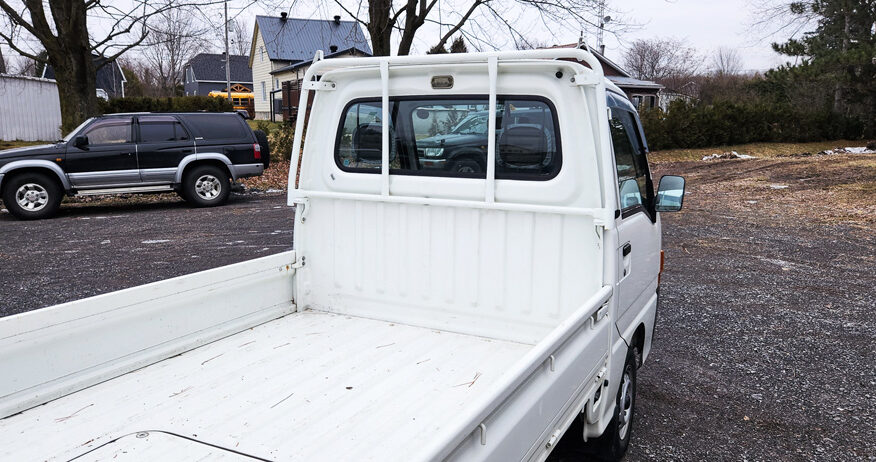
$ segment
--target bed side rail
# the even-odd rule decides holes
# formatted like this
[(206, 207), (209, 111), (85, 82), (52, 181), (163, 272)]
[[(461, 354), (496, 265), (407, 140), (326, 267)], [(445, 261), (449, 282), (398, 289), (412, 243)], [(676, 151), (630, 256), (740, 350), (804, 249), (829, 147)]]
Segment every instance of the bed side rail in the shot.
[(0, 319), (0, 401), (0, 419), (10, 415), (159, 361), (295, 311), (292, 280), (295, 270), (295, 251), (290, 251), (261, 258), (37, 310)]
[[(604, 286), (571, 315), (554, 329), (492, 387), (492, 391), (465, 409), (453, 423), (453, 428), (442, 430), (415, 460), (504, 460), (519, 459), (521, 452), (529, 451), (525, 458), (538, 457), (540, 447), (529, 446), (550, 437), (549, 433), (570, 423), (565, 416), (575, 415), (583, 408), (586, 398), (602, 384), (602, 372), (607, 366), (607, 354), (595, 359), (594, 352), (605, 352), (613, 322), (608, 315), (607, 307), (613, 293), (612, 286)], [(548, 433), (531, 442), (527, 441), (532, 428), (547, 428)], [(551, 444), (542, 444), (540, 448), (545, 454), (552, 449)], [(528, 429), (522, 433), (516, 431), (521, 428)]]

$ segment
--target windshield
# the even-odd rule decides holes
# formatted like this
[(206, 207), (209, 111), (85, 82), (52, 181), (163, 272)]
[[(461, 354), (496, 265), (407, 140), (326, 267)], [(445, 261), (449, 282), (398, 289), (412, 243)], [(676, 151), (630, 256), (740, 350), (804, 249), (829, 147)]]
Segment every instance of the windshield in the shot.
[(486, 115), (481, 114), (469, 117), (465, 119), (451, 131), (451, 133), (458, 134), (473, 134), (484, 135), (487, 131), (488, 120)]
[(82, 128), (95, 119), (93, 118), (89, 118), (73, 130), (70, 132), (63, 138), (59, 141), (65, 142), (65, 143), (70, 141), (74, 136), (80, 132)]

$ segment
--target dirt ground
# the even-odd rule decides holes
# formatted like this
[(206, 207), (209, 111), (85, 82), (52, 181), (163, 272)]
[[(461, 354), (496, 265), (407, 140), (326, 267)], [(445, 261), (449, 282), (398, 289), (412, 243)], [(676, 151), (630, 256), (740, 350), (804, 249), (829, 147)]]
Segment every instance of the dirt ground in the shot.
[[(876, 155), (778, 156), (747, 160), (682, 160), (657, 155), (655, 174), (682, 174), (689, 180), (684, 212), (663, 215), (666, 266), (652, 354), (640, 373), (633, 438), (627, 460), (876, 460), (876, 319), (873, 315), (876, 300)], [(0, 212), (0, 316), (282, 251), (291, 247), (291, 212), (281, 194), (253, 195), (235, 195), (228, 206), (212, 209), (189, 209), (171, 196), (154, 203), (131, 201), (119, 205), (65, 204), (58, 219), (38, 222), (19, 222)], [(556, 460), (579, 460), (568, 450)]]

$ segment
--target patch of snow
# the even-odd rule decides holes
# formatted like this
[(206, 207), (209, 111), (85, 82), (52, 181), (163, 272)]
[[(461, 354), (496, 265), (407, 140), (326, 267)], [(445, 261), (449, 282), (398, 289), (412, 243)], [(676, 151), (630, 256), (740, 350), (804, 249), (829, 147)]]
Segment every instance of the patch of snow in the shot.
[(755, 200), (749, 200), (747, 201), (746, 202), (746, 203), (751, 204), (755, 204), (759, 201)]
[(786, 185), (776, 184), (771, 184), (770, 187), (772, 189), (786, 189), (790, 186)]
[(285, 192), (285, 190), (281, 189), (276, 189), (270, 188), (272, 189), (268, 189), (264, 192), (268, 193), (272, 193)]
[(876, 153), (876, 150), (867, 149), (867, 147), (862, 146), (860, 147), (851, 147), (837, 148), (820, 151), (818, 155), (848, 154), (872, 154)]
[(158, 239), (154, 240), (145, 240), (140, 243), (144, 244), (154, 244), (170, 242), (170, 240), (168, 239)]
[(104, 245), (112, 243), (111, 242), (111, 240), (102, 240), (100, 244)]
[(746, 154), (740, 154), (735, 151), (729, 151), (731, 152), (717, 153), (705, 156), (701, 159), (704, 161), (719, 159), (731, 159), (735, 158), (742, 159), (753, 159), (757, 157)]

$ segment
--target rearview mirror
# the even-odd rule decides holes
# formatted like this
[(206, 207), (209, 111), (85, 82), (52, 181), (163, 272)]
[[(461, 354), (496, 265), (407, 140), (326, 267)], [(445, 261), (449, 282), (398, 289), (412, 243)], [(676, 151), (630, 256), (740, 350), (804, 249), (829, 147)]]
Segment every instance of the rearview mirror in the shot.
[(660, 180), (658, 188), (656, 206), (656, 211), (661, 212), (675, 212), (681, 210), (683, 203), (685, 184), (685, 180), (682, 176), (668, 175), (664, 175)]
[(86, 147), (89, 143), (88, 137), (83, 135), (75, 136), (73, 145), (78, 148), (82, 148)]

